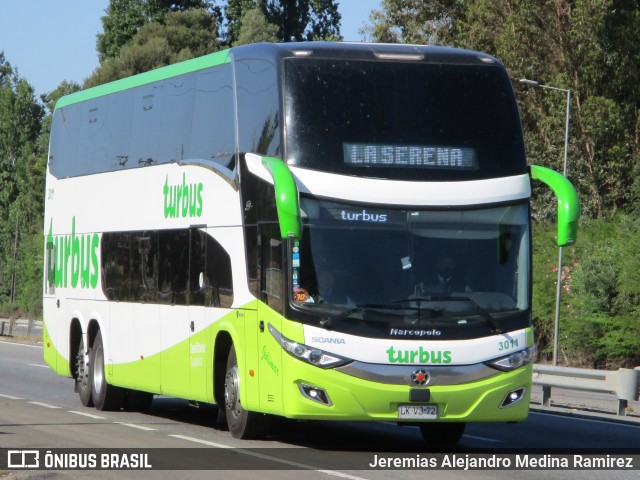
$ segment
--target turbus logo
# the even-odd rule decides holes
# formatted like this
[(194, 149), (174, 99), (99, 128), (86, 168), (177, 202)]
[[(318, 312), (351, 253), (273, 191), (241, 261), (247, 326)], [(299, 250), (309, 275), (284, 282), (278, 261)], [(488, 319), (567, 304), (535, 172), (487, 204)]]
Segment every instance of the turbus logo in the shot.
[(418, 350), (396, 350), (392, 345), (386, 352), (390, 363), (409, 363), (432, 364), (447, 364), (451, 363), (451, 351), (433, 350), (425, 350), (421, 345)]
[(203, 209), (203, 201), (202, 197), (203, 183), (193, 183), (187, 184), (186, 177), (186, 173), (182, 174), (182, 182), (178, 184), (170, 184), (167, 176), (163, 187), (164, 207), (164, 218), (193, 217), (201, 217)]
[(70, 235), (59, 235), (53, 236), (53, 223), (51, 219), (46, 243), (47, 253), (47, 282), (49, 287), (96, 288), (98, 283), (99, 268), (98, 259), (98, 252), (100, 239), (97, 233), (82, 235), (76, 235), (76, 219), (74, 215), (72, 222)]
[(365, 210), (359, 211), (347, 211), (343, 210), (339, 213), (341, 214), (341, 219), (345, 221), (375, 222), (379, 222), (382, 223), (387, 222), (387, 214), (370, 213)]

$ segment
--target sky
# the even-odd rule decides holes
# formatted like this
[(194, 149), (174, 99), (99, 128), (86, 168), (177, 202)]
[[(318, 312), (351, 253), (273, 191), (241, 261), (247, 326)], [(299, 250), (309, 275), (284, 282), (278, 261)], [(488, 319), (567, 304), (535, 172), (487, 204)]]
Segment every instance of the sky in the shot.
[[(64, 80), (71, 81), (81, 84), (99, 64), (96, 49), (96, 35), (102, 31), (101, 19), (110, 0), (0, 0), (0, 51), (4, 51), (5, 58), (18, 71), (19, 75), (30, 83), (38, 95), (52, 91)], [(362, 36), (358, 32), (368, 21), (370, 12), (374, 9), (380, 9), (380, 0), (339, 0), (339, 11), (342, 16), (341, 33), (346, 41), (362, 41)]]

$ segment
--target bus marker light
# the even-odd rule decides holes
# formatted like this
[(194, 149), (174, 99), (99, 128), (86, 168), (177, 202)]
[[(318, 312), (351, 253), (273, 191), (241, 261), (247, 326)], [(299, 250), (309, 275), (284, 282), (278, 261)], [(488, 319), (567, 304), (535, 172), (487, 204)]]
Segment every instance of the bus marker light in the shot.
[(250, 369), (249, 371), (249, 375), (252, 377), (254, 377), (255, 373), (253, 369)]
[(324, 389), (302, 383), (298, 385), (302, 395), (309, 399), (327, 406), (331, 406), (333, 405), (327, 393)]
[(521, 387), (508, 393), (502, 402), (499, 408), (503, 408), (514, 404), (518, 402), (523, 398), (526, 391), (526, 387)]

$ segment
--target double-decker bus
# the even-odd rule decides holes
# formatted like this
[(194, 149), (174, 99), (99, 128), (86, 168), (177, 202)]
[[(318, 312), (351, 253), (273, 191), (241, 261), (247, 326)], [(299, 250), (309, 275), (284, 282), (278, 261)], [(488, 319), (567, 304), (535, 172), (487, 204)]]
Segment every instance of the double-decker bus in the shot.
[(534, 345), (531, 317), (531, 255), (530, 212), (531, 178), (540, 178), (558, 194), (559, 245), (575, 241), (579, 204), (572, 185), (559, 173), (527, 165), (520, 120), (510, 79), (501, 63), (487, 54), (432, 46), (330, 43), (256, 44), (237, 47), (61, 97), (53, 114), (45, 209), (44, 358), (59, 375), (72, 377), (82, 405), (103, 409), (146, 408), (156, 393), (219, 406), (234, 438), (263, 437), (272, 419), (382, 421), (419, 426), (427, 442), (456, 442), (468, 422), (524, 420), (528, 415)]

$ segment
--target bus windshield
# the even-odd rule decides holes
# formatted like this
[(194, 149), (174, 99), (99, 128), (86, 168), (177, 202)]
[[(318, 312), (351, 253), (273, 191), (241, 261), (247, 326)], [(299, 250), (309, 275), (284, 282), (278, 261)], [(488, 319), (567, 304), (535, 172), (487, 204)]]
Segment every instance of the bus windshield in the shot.
[(417, 321), (453, 323), (463, 326), (490, 317), (490, 323), (527, 310), (529, 306), (529, 253), (528, 207), (527, 203), (482, 209), (441, 211), (374, 208), (303, 198), (301, 204), (304, 226), (302, 239), (292, 243), (292, 300), (297, 307), (326, 315), (349, 316), (351, 312), (367, 313), (369, 319), (392, 322), (402, 317), (413, 323)]
[(522, 174), (526, 173), (525, 151), (520, 122), (511, 83), (504, 70), (496, 65), (476, 65), (382, 62), (308, 58), (304, 59), (287, 59), (284, 64), (286, 149), (285, 158), (289, 165), (329, 172), (360, 176), (421, 181), (475, 180)]

